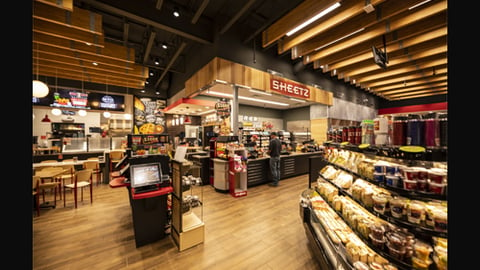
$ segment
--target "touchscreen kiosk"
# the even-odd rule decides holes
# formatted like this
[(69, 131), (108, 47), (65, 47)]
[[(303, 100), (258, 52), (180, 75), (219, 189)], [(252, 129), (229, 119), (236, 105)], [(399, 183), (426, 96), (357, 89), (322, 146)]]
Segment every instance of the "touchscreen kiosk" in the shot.
[(161, 179), (162, 174), (161, 170), (160, 163), (146, 163), (140, 164), (130, 165), (130, 184), (132, 188), (137, 188), (147, 186), (155, 185), (161, 183)]

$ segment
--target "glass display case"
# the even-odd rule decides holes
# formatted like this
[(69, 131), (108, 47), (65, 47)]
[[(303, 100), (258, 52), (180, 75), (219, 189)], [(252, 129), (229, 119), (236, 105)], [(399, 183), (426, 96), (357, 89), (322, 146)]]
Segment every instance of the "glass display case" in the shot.
[(64, 137), (62, 141), (62, 151), (63, 153), (82, 152), (87, 152), (87, 139), (86, 137), (78, 138), (70, 138)]
[(76, 138), (66, 137), (62, 138), (61, 143), (62, 153), (69, 153), (90, 152), (94, 152), (110, 150), (117, 149), (125, 149), (127, 142), (127, 136), (122, 136), (120, 137), (86, 137)]
[(110, 150), (111, 137), (91, 137), (89, 138), (88, 139), (88, 147), (89, 151), (101, 151)]
[(191, 171), (197, 167), (191, 162), (180, 162), (176, 160), (172, 160), (172, 181), (173, 185), (172, 202), (172, 227), (171, 234), (180, 252), (184, 250), (204, 242), (204, 237), (203, 204), (203, 182), (201, 177), (192, 175)]

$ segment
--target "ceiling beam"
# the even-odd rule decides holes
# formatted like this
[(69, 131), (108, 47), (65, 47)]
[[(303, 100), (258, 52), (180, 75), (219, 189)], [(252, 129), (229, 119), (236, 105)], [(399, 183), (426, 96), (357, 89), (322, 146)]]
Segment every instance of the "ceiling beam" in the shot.
[(163, 4), (163, 0), (157, 0), (156, 3), (155, 8), (158, 10), (160, 10)]
[(199, 7), (192, 18), (191, 21), (192, 24), (196, 24), (201, 15), (207, 6), (209, 2), (209, 0), (203, 0)]
[(150, 31), (149, 37), (145, 50), (144, 54), (143, 63), (144, 64), (146, 63), (150, 55), (151, 49), (155, 40), (156, 34), (156, 32), (154, 31)]
[(154, 87), (156, 89), (173, 64), (184, 49), (186, 46), (186, 42), (182, 42), (177, 50), (173, 56), (170, 60), (165, 69), (155, 84)]
[(240, 17), (249, 9), (252, 4), (256, 2), (256, 0), (249, 0), (240, 10), (240, 11), (235, 14), (222, 28), (219, 33), (222, 34), (224, 34)]
[[(160, 15), (157, 9), (149, 8), (142, 5), (138, 5), (128, 0), (123, 1), (121, 0), (109, 1), (116, 5), (124, 5), (125, 10), (107, 4), (93, 0), (81, 0), (99, 9), (104, 10), (117, 15), (129, 18), (131, 20), (139, 22), (168, 32), (202, 44), (212, 45), (212, 41), (202, 37), (208, 35), (212, 30), (198, 27), (194, 29), (190, 26), (187, 31), (187, 26), (174, 25), (174, 20), (166, 19), (170, 17)], [(161, 23), (156, 20), (148, 18), (154, 18), (164, 21)], [(126, 10), (135, 10), (131, 12)], [(167, 14), (166, 11), (163, 15)], [(136, 14), (142, 14), (141, 16)], [(161, 12), (164, 12), (162, 9)]]

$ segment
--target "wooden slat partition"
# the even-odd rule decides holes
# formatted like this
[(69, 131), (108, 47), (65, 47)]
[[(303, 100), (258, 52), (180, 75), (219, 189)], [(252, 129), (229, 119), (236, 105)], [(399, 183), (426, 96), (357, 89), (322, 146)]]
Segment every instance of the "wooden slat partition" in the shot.
[(299, 5), (294, 9), (273, 24), (264, 31), (262, 33), (262, 46), (266, 47), (283, 37), (286, 33), (302, 23), (307, 19), (312, 17), (316, 14), (338, 1), (339, 0), (306, 0)]
[(66, 10), (71, 11), (73, 11), (73, 0), (60, 0), (62, 1), (54, 0), (36, 0), (35, 2), (43, 3), (47, 5), (49, 5)]
[[(42, 66), (42, 64), (39, 68), (39, 72), (44, 76), (48, 76), (54, 78), (62, 78), (80, 81), (97, 83), (105, 85), (106, 81), (106, 78), (108, 78), (108, 84), (113, 85), (138, 89), (143, 89), (145, 80), (135, 80), (128, 76), (119, 74), (111, 73), (107, 73), (104, 71), (98, 71), (86, 70), (81, 67), (76, 67), (74, 68), (70, 67), (67, 69), (62, 69), (61, 72), (58, 70), (58, 66), (53, 67), (51, 66)], [(33, 70), (33, 74), (36, 74), (38, 68), (34, 67)], [(54, 82), (49, 82), (47, 83), (54, 86)]]
[[(36, 43), (71, 51), (74, 52), (80, 52), (93, 55), (115, 60), (122, 61), (126, 63), (135, 63), (134, 59), (135, 57), (135, 51), (134, 49), (108, 42), (105, 42), (103, 48), (93, 46), (89, 46), (84, 43), (80, 43), (72, 42), (69, 40), (57, 37), (42, 33), (33, 32), (33, 42)], [(34, 48), (37, 46), (35, 44)]]
[[(95, 55), (86, 54), (81, 52), (68, 51), (50, 47), (43, 45), (39, 45), (37, 53), (37, 46), (34, 47), (34, 56), (36, 57), (38, 53), (38, 58), (47, 60), (56, 57), (58, 61), (62, 63), (75, 65), (79, 62), (83, 62), (83, 64), (87, 67), (91, 66), (92, 68), (105, 69), (112, 69), (116, 71), (124, 73), (126, 72), (131, 75), (140, 78), (148, 78), (148, 70), (144, 67), (134, 63), (125, 63), (124, 61), (114, 60), (108, 58), (104, 58), (101, 54)], [(98, 63), (97, 67), (92, 65), (93, 61), (94, 62)]]
[(104, 39), (103, 35), (100, 35), (83, 31), (54, 23), (34, 18), (33, 21), (33, 31), (39, 33), (47, 34), (59, 38), (63, 38), (67, 40), (72, 41), (91, 44), (92, 46), (103, 47), (104, 45)]
[(103, 35), (102, 22), (102, 18), (100, 14), (96, 14), (90, 11), (82, 9), (76, 7), (71, 11), (67, 11), (63, 10), (51, 5), (45, 4), (38, 2), (34, 2), (33, 11), (33, 18), (46, 21), (63, 26), (91, 33), (98, 35)]
[(323, 144), (323, 142), (327, 141), (327, 137), (328, 123), (328, 119), (326, 118), (321, 118), (317, 119), (312, 119), (310, 120), (311, 128), (311, 138), (315, 140), (318, 144)]

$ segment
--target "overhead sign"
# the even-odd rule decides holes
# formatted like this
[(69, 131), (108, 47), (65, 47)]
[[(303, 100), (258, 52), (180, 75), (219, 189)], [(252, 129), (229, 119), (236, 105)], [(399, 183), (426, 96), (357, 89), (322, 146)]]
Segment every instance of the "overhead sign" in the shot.
[(224, 98), (222, 98), (215, 104), (215, 108), (217, 116), (222, 117), (220, 118), (225, 118), (230, 116), (231, 108), (230, 104), (228, 100)]
[(88, 94), (72, 90), (64, 89), (57, 89), (53, 94), (53, 102), (49, 105), (53, 107), (70, 108), (88, 108), (87, 106)]
[(270, 89), (289, 96), (301, 98), (306, 99), (310, 98), (310, 89), (306, 86), (302, 84), (296, 83), (289, 81), (277, 78), (270, 78)]

